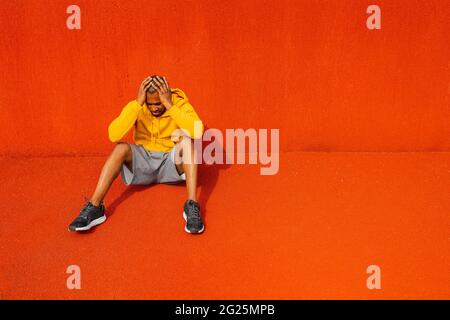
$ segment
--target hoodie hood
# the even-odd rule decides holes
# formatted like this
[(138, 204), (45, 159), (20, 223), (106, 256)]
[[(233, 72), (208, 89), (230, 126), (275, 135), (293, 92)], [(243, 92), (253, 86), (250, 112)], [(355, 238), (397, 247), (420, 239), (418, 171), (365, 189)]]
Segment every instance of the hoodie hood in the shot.
[[(181, 89), (177, 88), (173, 88), (171, 89), (172, 97), (172, 102), (174, 106), (180, 107), (189, 101), (186, 95)], [(168, 117), (168, 110), (167, 110), (160, 116), (163, 117)]]
[(177, 88), (173, 88), (171, 89), (172, 97), (172, 102), (175, 104), (182, 102), (183, 105), (186, 102), (188, 102), (188, 99), (186, 95), (181, 89)]

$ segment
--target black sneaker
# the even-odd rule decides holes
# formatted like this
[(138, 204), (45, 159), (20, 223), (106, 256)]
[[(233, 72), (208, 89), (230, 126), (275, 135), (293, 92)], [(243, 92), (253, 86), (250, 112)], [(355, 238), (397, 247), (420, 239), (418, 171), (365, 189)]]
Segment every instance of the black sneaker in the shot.
[(103, 223), (106, 219), (104, 203), (102, 202), (99, 207), (94, 206), (89, 200), (88, 202), (81, 210), (79, 215), (69, 226), (69, 231), (85, 231), (89, 230), (93, 227)]
[(192, 200), (188, 200), (185, 202), (183, 216), (186, 221), (185, 230), (186, 232), (191, 233), (202, 233), (204, 230), (204, 225), (201, 218), (200, 213), (200, 208), (197, 202), (196, 202)]

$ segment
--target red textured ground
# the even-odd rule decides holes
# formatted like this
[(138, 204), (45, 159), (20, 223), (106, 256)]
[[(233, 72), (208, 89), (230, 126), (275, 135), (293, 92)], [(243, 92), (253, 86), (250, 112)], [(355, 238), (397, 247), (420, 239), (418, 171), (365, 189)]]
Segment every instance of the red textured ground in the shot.
[[(273, 176), (260, 176), (258, 166), (202, 167), (200, 200), (207, 227), (203, 235), (195, 237), (184, 232), (181, 212), (185, 196), (184, 187), (163, 185), (126, 188), (120, 180), (116, 181), (106, 199), (108, 221), (94, 231), (84, 234), (68, 233), (67, 226), (80, 210), (84, 195), (91, 196), (105, 157), (7, 158), (0, 160), (0, 181), (2, 188), (0, 203), (0, 298), (5, 299), (92, 299), (97, 298), (176, 299), (265, 299), (354, 298), (358, 299), (431, 298), (450, 298), (449, 263), (450, 198), (448, 192), (450, 173), (450, 153), (281, 153), (280, 174)], [(366, 289), (366, 267), (372, 264), (381, 266), (382, 290)], [(66, 285), (66, 267), (73, 264), (81, 266), (81, 290), (67, 290)]]

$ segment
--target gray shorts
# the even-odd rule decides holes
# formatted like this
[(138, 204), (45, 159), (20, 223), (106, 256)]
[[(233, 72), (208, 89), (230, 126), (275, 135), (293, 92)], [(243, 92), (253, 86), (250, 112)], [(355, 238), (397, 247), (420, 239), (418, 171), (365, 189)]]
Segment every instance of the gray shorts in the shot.
[(150, 151), (146, 149), (141, 145), (132, 144), (128, 143), (132, 151), (132, 171), (124, 164), (122, 165), (121, 172), (121, 177), (126, 186), (133, 185), (147, 185), (155, 183), (170, 183), (168, 184), (178, 183), (186, 180), (185, 173), (180, 175), (176, 169), (175, 160), (175, 148), (172, 148), (170, 152), (160, 152)]

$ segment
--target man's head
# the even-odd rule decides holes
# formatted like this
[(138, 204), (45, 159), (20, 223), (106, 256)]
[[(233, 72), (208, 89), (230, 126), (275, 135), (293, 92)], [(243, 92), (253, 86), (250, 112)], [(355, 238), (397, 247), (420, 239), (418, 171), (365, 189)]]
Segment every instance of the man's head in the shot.
[[(165, 111), (166, 108), (162, 104), (160, 100), (159, 94), (156, 89), (152, 86), (151, 86), (147, 89), (146, 96), (146, 103), (150, 112), (151, 112), (153, 116), (158, 117), (162, 115)], [(151, 81), (157, 77), (156, 75), (151, 75), (152, 79)]]

